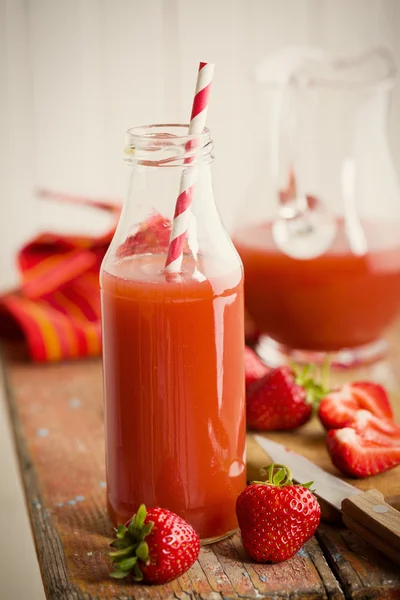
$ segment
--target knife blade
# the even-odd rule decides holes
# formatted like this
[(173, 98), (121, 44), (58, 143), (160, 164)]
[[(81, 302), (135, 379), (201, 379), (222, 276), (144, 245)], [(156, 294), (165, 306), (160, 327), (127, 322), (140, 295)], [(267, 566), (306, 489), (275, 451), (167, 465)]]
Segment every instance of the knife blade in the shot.
[(304, 483), (312, 480), (315, 490), (315, 494), (340, 511), (342, 502), (345, 498), (354, 496), (360, 494), (360, 490), (335, 476), (325, 471), (304, 457), (294, 452), (280, 444), (258, 435), (253, 435), (254, 438), (257, 443), (269, 456), (272, 462), (286, 465), (292, 472), (295, 481), (299, 483)]
[(315, 488), (315, 494), (328, 503), (341, 511), (344, 524), (352, 531), (400, 565), (400, 512), (386, 502), (382, 494), (377, 490), (373, 489), (362, 491), (325, 471), (304, 457), (277, 443), (259, 435), (252, 436), (256, 442), (268, 455), (273, 462), (286, 465), (292, 472), (294, 480), (298, 482), (306, 482), (312, 480)]

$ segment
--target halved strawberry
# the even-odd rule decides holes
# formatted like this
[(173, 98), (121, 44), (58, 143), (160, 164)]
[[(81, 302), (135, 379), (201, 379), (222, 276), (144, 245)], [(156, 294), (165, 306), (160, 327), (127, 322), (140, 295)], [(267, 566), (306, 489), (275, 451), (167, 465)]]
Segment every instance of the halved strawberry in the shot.
[(368, 410), (357, 410), (354, 414), (344, 426), (352, 428), (365, 439), (374, 440), (383, 444), (389, 441), (389, 443), (393, 440), (400, 440), (400, 426), (395, 424), (391, 419), (379, 418), (374, 415)]
[(329, 431), (326, 439), (327, 447), (333, 463), (344, 475), (361, 478), (377, 474), (383, 472), (400, 464), (400, 440), (387, 440), (385, 444), (379, 443), (375, 440), (367, 439), (351, 428), (347, 427), (341, 429)]
[(246, 345), (244, 354), (245, 372), (246, 391), (248, 391), (252, 384), (257, 381), (266, 374), (269, 370), (267, 366), (262, 362), (254, 351)]
[(346, 384), (340, 388), (329, 393), (320, 403), (318, 413), (320, 419), (326, 430), (341, 428), (345, 426), (347, 421), (352, 417), (357, 410), (362, 409), (368, 410), (377, 417), (392, 419), (393, 414), (389, 399), (386, 390), (380, 385), (376, 383), (367, 381), (362, 381)]

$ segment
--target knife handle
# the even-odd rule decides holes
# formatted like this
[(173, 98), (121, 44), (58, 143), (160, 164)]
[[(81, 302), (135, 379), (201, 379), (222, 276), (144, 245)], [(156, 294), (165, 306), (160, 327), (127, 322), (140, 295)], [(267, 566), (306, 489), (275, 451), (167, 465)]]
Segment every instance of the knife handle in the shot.
[(373, 489), (351, 497), (344, 499), (342, 503), (342, 517), (346, 526), (351, 530), (395, 562), (400, 565), (400, 512), (387, 503), (381, 492), (377, 490)]

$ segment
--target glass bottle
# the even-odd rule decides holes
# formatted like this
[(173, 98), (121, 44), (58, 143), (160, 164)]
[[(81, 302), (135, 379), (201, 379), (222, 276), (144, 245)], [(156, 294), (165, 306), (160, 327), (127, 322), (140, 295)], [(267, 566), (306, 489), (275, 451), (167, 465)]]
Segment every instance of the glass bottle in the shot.
[[(128, 130), (124, 161), (131, 166), (129, 189), (116, 232), (101, 269), (107, 484), (108, 511), (114, 524), (126, 522), (141, 504), (165, 507), (185, 518), (196, 530), (204, 544), (224, 537), (237, 527), (235, 511), (236, 498), (245, 485), (244, 342), (243, 307), (243, 275), (241, 261), (221, 222), (214, 201), (211, 176), (212, 142), (208, 129), (198, 136), (189, 136), (187, 125), (154, 125)], [(181, 271), (177, 274), (167, 273), (164, 268), (180, 179), (184, 169), (195, 170), (193, 192)]]
[[(400, 311), (400, 191), (387, 137), (387, 121), (390, 92), (395, 82), (396, 69), (391, 55), (385, 49), (375, 49), (353, 58), (337, 58), (320, 49), (310, 48), (282, 49), (267, 61), (259, 72), (268, 122), (261, 127), (262, 147), (257, 173), (233, 239), (244, 263), (246, 308), (262, 336), (258, 351), (271, 363), (280, 362), (285, 355), (304, 362), (322, 359), (326, 352), (332, 354), (334, 363), (351, 364), (380, 357), (387, 346), (382, 337)], [(276, 81), (276, 74), (283, 74), (281, 81)]]

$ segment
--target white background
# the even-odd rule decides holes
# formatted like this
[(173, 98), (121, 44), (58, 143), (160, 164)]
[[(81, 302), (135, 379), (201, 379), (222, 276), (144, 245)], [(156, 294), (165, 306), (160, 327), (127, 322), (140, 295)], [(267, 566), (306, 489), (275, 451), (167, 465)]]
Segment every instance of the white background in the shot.
[[(121, 159), (125, 129), (137, 123), (188, 121), (198, 61), (207, 60), (217, 63), (208, 122), (213, 134), (217, 159), (214, 165), (214, 180), (217, 201), (228, 228), (245, 194), (257, 151), (252, 137), (257, 125), (257, 96), (252, 69), (273, 51), (289, 44), (315, 45), (345, 55), (360, 52), (371, 46), (384, 45), (390, 49), (400, 66), (400, 0), (67, 0), (0, 0), (0, 290), (17, 283), (14, 259), (16, 249), (37, 231), (52, 227), (68, 229), (100, 226), (94, 215), (36, 200), (35, 186), (43, 186), (66, 192), (122, 198), (126, 175)], [(398, 85), (392, 98), (390, 137), (397, 168), (400, 164), (400, 89)]]

